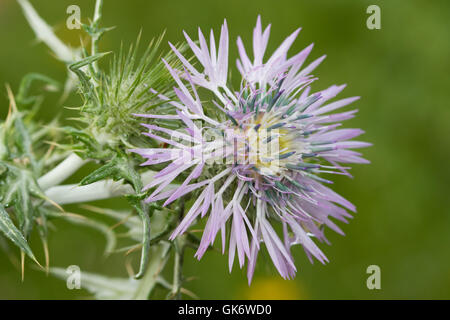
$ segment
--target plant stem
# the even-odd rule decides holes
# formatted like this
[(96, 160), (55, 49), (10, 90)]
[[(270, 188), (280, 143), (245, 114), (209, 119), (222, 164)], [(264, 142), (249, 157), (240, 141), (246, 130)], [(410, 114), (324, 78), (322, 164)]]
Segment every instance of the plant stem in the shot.
[[(98, 41), (102, 33), (98, 30), (101, 17), (102, 17), (101, 11), (102, 11), (103, 4), (103, 0), (97, 0), (95, 5), (95, 9), (92, 24), (93, 29), (94, 28), (95, 32), (91, 37), (91, 55), (93, 56), (97, 54), (98, 52)], [(92, 63), (95, 72), (98, 73), (98, 62), (94, 60), (93, 65)]]
[(67, 204), (86, 202), (105, 199), (133, 193), (133, 189), (131, 187), (120, 182), (115, 182), (110, 180), (96, 182), (85, 186), (80, 186), (76, 184), (63, 185), (49, 188), (46, 192), (46, 195), (52, 200), (60, 205)]
[(74, 154), (70, 154), (67, 158), (50, 171), (38, 179), (38, 183), (43, 190), (46, 190), (54, 186), (59, 184), (69, 177), (74, 173), (88, 161), (81, 159), (78, 155)]
[(141, 300), (146, 300), (149, 296), (157, 282), (159, 274), (166, 264), (168, 255), (167, 254), (170, 247), (170, 244), (166, 242), (163, 242), (160, 244), (152, 247), (151, 257), (152, 257), (148, 265), (147, 270), (142, 279), (137, 281), (141, 282), (140, 283), (132, 299)]
[[(76, 184), (62, 185), (52, 187), (46, 190), (46, 195), (52, 200), (60, 205), (67, 204), (85, 202), (100, 200), (121, 196), (128, 194), (133, 194), (134, 192), (133, 188), (129, 185), (122, 182), (124, 181), (114, 181), (109, 179), (107, 180), (99, 181), (85, 186), (81, 186)], [(143, 184), (148, 183), (156, 172), (148, 171), (141, 175), (142, 177)]]
[(74, 51), (64, 44), (55, 34), (52, 29), (38, 14), (30, 3), (26, 0), (18, 0), (19, 5), (21, 6), (24, 14), (28, 22), (36, 35), (37, 38), (43, 42), (49, 47), (59, 60), (67, 63), (76, 60), (79, 54)]
[(183, 275), (182, 271), (184, 251), (185, 245), (185, 240), (183, 235), (174, 240), (175, 249), (174, 266), (173, 282), (172, 289), (172, 299), (181, 300), (181, 288), (183, 280)]

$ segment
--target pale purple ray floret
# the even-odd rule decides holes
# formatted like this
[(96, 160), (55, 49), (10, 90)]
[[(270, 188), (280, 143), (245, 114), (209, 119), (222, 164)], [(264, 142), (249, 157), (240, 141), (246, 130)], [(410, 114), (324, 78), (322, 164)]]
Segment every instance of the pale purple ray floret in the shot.
[[(324, 225), (343, 235), (343, 231), (332, 220), (346, 221), (352, 216), (346, 210), (355, 211), (355, 206), (323, 184), (333, 183), (322, 175), (332, 173), (350, 176), (348, 163), (369, 163), (352, 149), (370, 146), (368, 143), (351, 140), (364, 132), (359, 129), (339, 129), (340, 121), (352, 118), (357, 110), (330, 113), (355, 102), (359, 96), (330, 102), (346, 85), (332, 86), (320, 92), (310, 93), (310, 84), (316, 80), (310, 73), (324, 60), (324, 56), (301, 68), (312, 48), (312, 44), (289, 59), (287, 53), (301, 29), (291, 34), (268, 59), (264, 58), (270, 31), (270, 25), (263, 30), (259, 16), (253, 34), (253, 61), (249, 57), (239, 36), (237, 43), (239, 55), (237, 66), (242, 78), (240, 91), (236, 92), (229, 88), (228, 69), (229, 38), (226, 20), (222, 26), (218, 47), (211, 30), (209, 45), (199, 28), (197, 45), (185, 32), (185, 37), (197, 60), (197, 64), (191, 63), (175, 47), (171, 47), (183, 65), (183, 70), (176, 70), (165, 63), (178, 86), (174, 89), (177, 99), (172, 100), (159, 95), (175, 108), (172, 114), (145, 114), (135, 115), (154, 119), (156, 124), (144, 125), (149, 130), (143, 134), (160, 142), (162, 147), (132, 150), (147, 159), (142, 165), (169, 164), (155, 175), (144, 190), (152, 190), (146, 202), (162, 201), (167, 205), (185, 195), (196, 195), (192, 205), (171, 236), (171, 240), (184, 233), (199, 218), (208, 217), (196, 256), (201, 258), (220, 232), (224, 252), (228, 242), (229, 264), (230, 272), (236, 255), (241, 268), (248, 260), (247, 273), (250, 284), (261, 244), (265, 246), (276, 268), (284, 279), (294, 277), (296, 270), (291, 252), (291, 245), (301, 244), (311, 262), (313, 257), (323, 263), (329, 261), (313, 240), (328, 242), (324, 234)], [(202, 87), (212, 92), (216, 101), (201, 101), (197, 87)], [(176, 122), (181, 129), (171, 129), (162, 123)]]

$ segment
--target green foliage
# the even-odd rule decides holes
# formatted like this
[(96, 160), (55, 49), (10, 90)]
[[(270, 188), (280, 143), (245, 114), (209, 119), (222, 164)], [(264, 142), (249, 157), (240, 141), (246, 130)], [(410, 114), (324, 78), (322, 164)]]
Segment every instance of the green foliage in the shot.
[[(83, 273), (83, 287), (94, 293), (97, 298), (128, 298), (143, 299), (148, 298), (154, 287), (159, 284), (166, 288), (172, 286), (159, 275), (171, 252), (175, 251), (177, 272), (172, 291), (174, 296), (179, 296), (181, 288), (181, 261), (182, 247), (170, 245), (168, 238), (183, 211), (183, 206), (175, 203), (168, 208), (162, 208), (157, 204), (146, 204), (144, 198), (142, 176), (146, 175), (139, 166), (141, 160), (134, 154), (127, 152), (130, 148), (154, 146), (159, 143), (142, 137), (140, 123), (150, 121), (133, 115), (150, 112), (167, 112), (173, 108), (157, 96), (161, 93), (170, 100), (173, 96), (173, 80), (161, 59), (176, 68), (180, 67), (174, 53), (162, 53), (160, 47), (163, 36), (151, 41), (140, 56), (140, 34), (134, 44), (125, 50), (122, 45), (117, 55), (112, 53), (107, 70), (99, 68), (108, 53), (98, 53), (98, 43), (103, 34), (113, 28), (100, 27), (102, 0), (96, 0), (94, 19), (89, 25), (83, 25), (83, 29), (91, 39), (90, 51), (73, 49), (61, 42), (27, 0), (19, 0), (20, 4), (29, 22), (39, 39), (48, 45), (58, 59), (66, 64), (69, 74), (65, 87), (64, 98), (75, 82), (81, 100), (79, 107), (73, 108), (78, 112), (72, 123), (63, 127), (57, 121), (44, 125), (36, 122), (34, 118), (43, 100), (43, 96), (31, 94), (33, 83), (44, 83), (46, 90), (58, 90), (62, 87), (56, 81), (41, 74), (31, 73), (24, 77), (16, 96), (8, 89), (10, 108), (8, 116), (0, 125), (0, 232), (36, 262), (28, 241), (35, 229), (43, 242), (48, 272), (49, 254), (47, 246), (48, 231), (52, 221), (63, 220), (73, 225), (92, 228), (102, 233), (106, 240), (105, 254), (141, 249), (141, 256), (139, 269), (134, 279), (113, 279), (105, 276)], [(65, 192), (96, 183), (108, 183), (114, 181), (124, 187), (121, 194), (131, 207), (126, 213), (108, 209), (99, 209), (105, 216), (116, 221), (116, 226), (125, 231), (121, 236), (136, 243), (130, 246), (117, 249), (120, 234), (104, 220), (66, 212), (46, 195), (56, 188), (64, 187)], [(87, 161), (95, 162), (97, 166), (75, 186), (58, 186)], [(63, 271), (57, 268), (50, 271), (61, 278)]]
[(21, 232), (19, 231), (10, 218), (8, 214), (2, 205), (0, 205), (0, 231), (24, 252), (28, 255), (31, 259), (36, 260), (26, 240)]
[[(20, 86), (18, 94), (15, 98), (9, 87), (7, 87), (10, 104), (10, 109), (7, 117), (0, 125), (0, 207), (2, 218), (2, 224), (1, 231), (15, 244), (30, 257), (35, 260), (30, 248), (27, 244), (27, 240), (36, 224), (39, 224), (40, 234), (44, 241), (46, 234), (45, 219), (42, 219), (39, 209), (42, 203), (47, 201), (51, 203), (39, 186), (37, 179), (51, 164), (50, 153), (51, 147), (48, 142), (56, 143), (60, 135), (56, 129), (57, 124), (56, 120), (49, 125), (43, 126), (35, 121), (34, 117), (43, 99), (42, 96), (33, 96), (29, 94), (33, 81), (38, 80), (57, 88), (58, 84), (53, 80), (45, 76), (36, 73), (25, 76)], [(17, 222), (18, 227), (14, 226), (13, 219)], [(21, 110), (27, 106), (31, 110)]]

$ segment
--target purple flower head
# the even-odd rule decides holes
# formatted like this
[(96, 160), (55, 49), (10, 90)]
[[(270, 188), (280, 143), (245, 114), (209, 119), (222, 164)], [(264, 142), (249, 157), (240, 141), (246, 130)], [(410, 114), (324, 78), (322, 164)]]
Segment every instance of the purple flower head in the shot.
[[(314, 257), (324, 264), (328, 260), (313, 240), (326, 243), (323, 226), (327, 226), (337, 232), (344, 234), (332, 219), (346, 222), (351, 216), (346, 210), (355, 211), (354, 205), (324, 185), (332, 182), (322, 176), (331, 173), (350, 176), (346, 163), (369, 163), (352, 149), (369, 146), (371, 144), (350, 140), (363, 133), (361, 129), (338, 129), (341, 121), (352, 118), (357, 110), (331, 113), (355, 101), (358, 97), (347, 98), (329, 103), (346, 85), (333, 86), (316, 93), (310, 93), (310, 85), (316, 78), (309, 74), (320, 64), (324, 56), (301, 68), (312, 48), (312, 44), (289, 59), (286, 54), (301, 29), (291, 34), (268, 59), (264, 57), (270, 33), (270, 24), (263, 32), (259, 16), (253, 34), (253, 61), (249, 58), (240, 37), (237, 42), (240, 57), (237, 61), (237, 67), (242, 77), (241, 88), (235, 93), (228, 85), (228, 57), (229, 45), (227, 23), (222, 25), (218, 48), (212, 30), (208, 44), (200, 29), (198, 45), (185, 33), (185, 37), (200, 65), (195, 66), (171, 45), (173, 50), (184, 66), (184, 70), (175, 70), (166, 64), (178, 86), (174, 89), (178, 98), (175, 102), (159, 95), (176, 109), (176, 113), (161, 115), (137, 115), (144, 117), (178, 122), (182, 130), (174, 130), (163, 126), (145, 125), (149, 130), (146, 135), (170, 146), (166, 148), (139, 149), (133, 150), (148, 160), (142, 165), (167, 164), (144, 189), (153, 190), (146, 202), (165, 200), (164, 206), (186, 195), (195, 192), (195, 201), (172, 235), (171, 240), (185, 232), (197, 218), (208, 217), (196, 256), (199, 260), (220, 232), (224, 252), (228, 242), (229, 264), (230, 272), (236, 255), (241, 268), (248, 261), (248, 278), (251, 282), (259, 250), (265, 246), (275, 266), (283, 278), (292, 278), (297, 271), (291, 254), (291, 245), (301, 244), (310, 260)], [(200, 100), (197, 87), (202, 87), (212, 92), (216, 99), (208, 105)], [(174, 187), (169, 186), (182, 177), (182, 182)]]

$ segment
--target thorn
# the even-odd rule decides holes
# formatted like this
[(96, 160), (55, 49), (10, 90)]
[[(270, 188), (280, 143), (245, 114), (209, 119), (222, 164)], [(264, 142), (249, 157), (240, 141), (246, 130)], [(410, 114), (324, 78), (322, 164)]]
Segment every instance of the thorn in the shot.
[[(12, 92), (11, 88), (9, 84), (6, 84), (6, 88), (8, 96), (8, 98), (10, 101), (9, 110), (11, 111), (12, 108), (12, 111), (17, 112), (17, 107), (14, 96)], [(10, 113), (9, 111), (8, 115), (9, 117), (9, 113)]]
[(127, 256), (133, 252), (134, 252), (141, 248), (142, 246), (142, 244), (137, 244), (137, 245), (129, 249), (125, 254), (125, 256)]
[(48, 244), (46, 240), (44, 239), (42, 239), (44, 251), (45, 259), (45, 268), (46, 274), (48, 277), (49, 273), (49, 260), (50, 262), (49, 253)]
[(194, 299), (198, 300), (199, 298), (196, 294), (189, 290), (184, 288), (180, 288), (180, 292)]
[(63, 145), (52, 141), (44, 140), (43, 143), (56, 147), (61, 148), (63, 148)]
[(33, 255), (32, 259), (40, 268), (45, 270), (45, 269), (37, 260)]
[(50, 144), (50, 146), (46, 153), (45, 152), (44, 159), (47, 160), (51, 157), (50, 156), (55, 148), (55, 145), (54, 144)]
[(45, 197), (46, 202), (47, 201), (62, 212), (63, 213), (65, 213), (65, 210), (57, 203), (51, 199), (47, 197)]
[(24, 280), (24, 269), (25, 259), (25, 255), (24, 251), (21, 250), (21, 281), (23, 284)]
[(185, 282), (186, 282), (195, 281), (193, 280), (197, 280), (201, 279), (197, 276), (191, 276), (187, 278), (186, 277)]
[(113, 230), (118, 227), (127, 222), (127, 221), (134, 215), (130, 214), (129, 215), (109, 228), (111, 230)]
[(133, 278), (135, 273), (134, 272), (131, 262), (131, 258), (128, 257), (126, 260), (125, 264), (126, 270), (130, 278)]
[(96, 213), (105, 214), (105, 212), (106, 210), (100, 207), (95, 206), (87, 204), (81, 204), (80, 207), (87, 210), (92, 211)]
[(65, 212), (60, 215), (63, 216), (64, 216), (76, 219), (82, 220), (86, 220), (87, 218), (80, 214), (68, 212)]
[[(24, 251), (21, 250), (21, 281), (24, 282), (24, 275), (25, 259), (25, 255)], [(42, 269), (44, 269), (44, 268), (37, 260), (34, 256), (31, 256), (32, 260)]]

